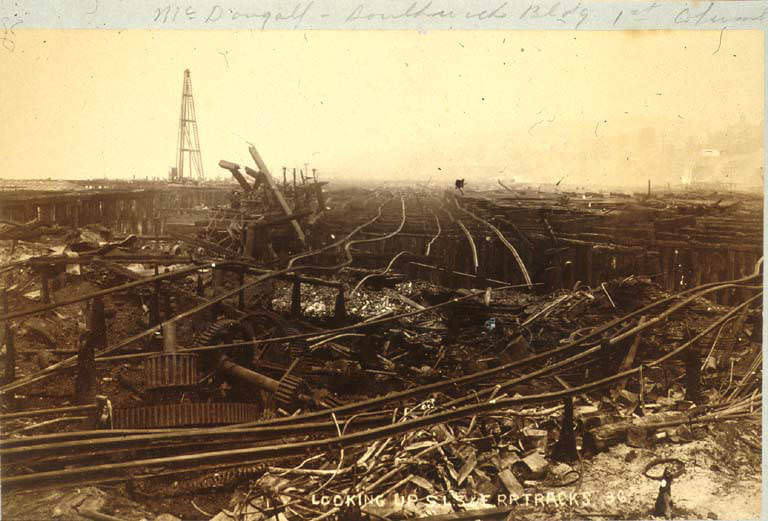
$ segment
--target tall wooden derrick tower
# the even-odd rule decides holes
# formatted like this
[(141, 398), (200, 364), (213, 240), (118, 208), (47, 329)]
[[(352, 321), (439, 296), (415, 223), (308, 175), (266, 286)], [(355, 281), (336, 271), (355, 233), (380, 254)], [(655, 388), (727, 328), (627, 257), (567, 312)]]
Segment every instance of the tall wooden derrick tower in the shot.
[(201, 156), (197, 124), (189, 69), (184, 70), (184, 76), (179, 127), (177, 158), (177, 167), (171, 171), (171, 181), (201, 181), (205, 179)]

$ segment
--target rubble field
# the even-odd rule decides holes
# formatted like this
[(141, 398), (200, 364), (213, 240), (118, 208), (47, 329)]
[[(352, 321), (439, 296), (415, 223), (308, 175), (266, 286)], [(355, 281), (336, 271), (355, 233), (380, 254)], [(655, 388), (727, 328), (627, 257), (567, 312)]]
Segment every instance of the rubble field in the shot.
[(424, 186), (334, 187), (311, 178), (281, 183), (262, 168), (243, 177), (241, 165), (221, 161), (240, 187), (163, 187), (0, 195), (0, 272), (2, 279), (0, 458), (2, 462), (2, 517), (14, 520), (336, 520), (758, 519), (761, 511), (762, 261), (762, 201), (759, 195), (676, 192), (638, 194), (543, 192), (517, 186), (458, 191)]

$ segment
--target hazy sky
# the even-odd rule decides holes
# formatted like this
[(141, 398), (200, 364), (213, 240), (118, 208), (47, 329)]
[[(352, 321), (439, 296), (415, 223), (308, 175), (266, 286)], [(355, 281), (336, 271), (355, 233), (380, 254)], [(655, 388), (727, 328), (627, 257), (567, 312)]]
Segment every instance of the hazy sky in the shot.
[[(458, 174), (475, 164), (503, 170), (528, 151), (547, 151), (556, 164), (558, 148), (595, 139), (595, 125), (600, 122), (599, 135), (636, 132), (650, 125), (659, 133), (701, 134), (744, 119), (751, 124), (763, 121), (763, 35), (758, 31), (720, 31), (596, 32), (453, 31), (423, 33), (390, 31), (227, 32), (209, 31), (18, 31), (14, 53), (0, 48), (0, 177), (75, 178), (165, 176), (175, 161), (183, 69), (190, 68), (205, 172), (210, 176), (227, 173), (216, 166), (220, 159), (250, 164), (246, 141), (253, 142), (275, 175), (285, 166), (301, 166), (306, 161), (323, 172), (355, 178), (386, 175), (406, 180)], [(635, 182), (617, 173), (614, 182)]]

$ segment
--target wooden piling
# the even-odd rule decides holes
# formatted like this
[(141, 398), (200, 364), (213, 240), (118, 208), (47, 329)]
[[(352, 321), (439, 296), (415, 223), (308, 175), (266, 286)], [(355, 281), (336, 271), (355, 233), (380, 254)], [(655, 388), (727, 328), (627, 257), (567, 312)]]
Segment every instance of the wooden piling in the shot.
[(293, 317), (297, 317), (301, 316), (301, 285), (300, 281), (297, 277), (293, 283), (292, 289), (291, 310), (291, 314)]
[(577, 449), (576, 438), (574, 427), (574, 415), (573, 396), (566, 396), (564, 399), (564, 408), (560, 436), (553, 449), (552, 457), (557, 461), (566, 462), (576, 461), (579, 458)]
[(87, 330), (81, 337), (77, 361), (77, 375), (75, 385), (75, 399), (78, 404), (92, 404), (98, 392), (98, 380), (96, 371), (95, 352), (106, 347), (106, 329), (104, 305), (101, 296), (90, 300), (90, 308), (87, 320)]
[(49, 278), (47, 272), (44, 270), (41, 274), (41, 299), (44, 304), (50, 303)]
[(701, 398), (700, 389), (700, 373), (701, 359), (699, 351), (693, 348), (690, 348), (687, 353), (685, 359), (686, 381), (686, 390), (685, 399), (698, 404)]
[(340, 287), (337, 294), (335, 302), (334, 315), (334, 324), (339, 325), (346, 321), (347, 315), (346, 310), (344, 288)]

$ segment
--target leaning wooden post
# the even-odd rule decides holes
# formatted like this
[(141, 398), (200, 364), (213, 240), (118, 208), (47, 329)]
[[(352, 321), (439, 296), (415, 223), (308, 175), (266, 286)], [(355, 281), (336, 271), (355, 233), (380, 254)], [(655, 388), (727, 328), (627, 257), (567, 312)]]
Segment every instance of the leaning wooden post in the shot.
[(75, 384), (75, 399), (76, 403), (83, 404), (92, 402), (96, 394), (97, 381), (96, 380), (95, 362), (94, 337), (93, 331), (87, 329), (80, 335), (77, 360), (77, 374)]
[[(293, 210), (289, 207), (279, 188), (275, 183), (267, 166), (262, 159), (254, 146), (250, 146), (249, 151), (253, 159), (257, 165), (272, 193), (286, 215), (291, 215), (295, 209)], [(296, 219), (292, 219), (291, 224), (295, 231), (297, 236), (303, 245), (306, 246), (306, 239), (301, 227)]]
[[(12, 382), (15, 378), (16, 353), (12, 327), (10, 320), (5, 320), (5, 344), (6, 348), (5, 365), (5, 372), (4, 376), (6, 382)], [(8, 290), (4, 288), (3, 295), (3, 311), (5, 314), (9, 313)]]
[(240, 310), (243, 310), (245, 307), (245, 290), (242, 288), (245, 284), (245, 275), (244, 271), (240, 271), (238, 281), (240, 289), (238, 293), (238, 305)]

